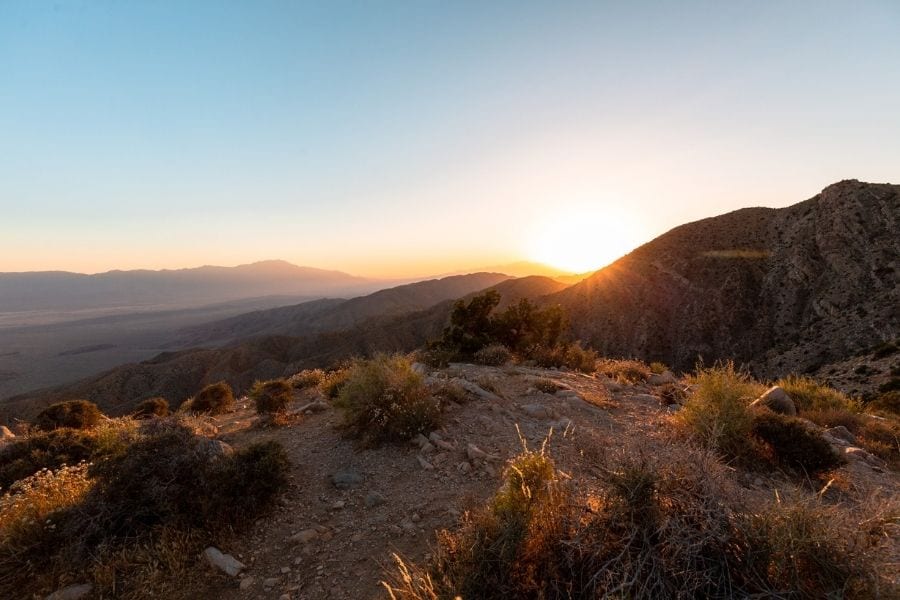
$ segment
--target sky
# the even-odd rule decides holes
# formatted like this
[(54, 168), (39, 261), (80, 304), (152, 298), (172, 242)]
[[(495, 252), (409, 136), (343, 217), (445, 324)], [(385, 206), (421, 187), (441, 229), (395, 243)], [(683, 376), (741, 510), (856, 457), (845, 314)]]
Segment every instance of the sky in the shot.
[(841, 178), (900, 184), (900, 2), (836, 2), (561, 2), (411, 1), (309, 2), (0, 0), (0, 271), (173, 268), (274, 259), (377, 277), (416, 276), (523, 260), (538, 260), (572, 272), (597, 268), (676, 225), (748, 206), (786, 206), (809, 198)]

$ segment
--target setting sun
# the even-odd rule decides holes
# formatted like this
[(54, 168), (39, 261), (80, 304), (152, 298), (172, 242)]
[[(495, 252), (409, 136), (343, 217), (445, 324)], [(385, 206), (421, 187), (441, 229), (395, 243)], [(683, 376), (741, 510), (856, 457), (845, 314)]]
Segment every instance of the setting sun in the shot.
[(610, 263), (635, 248), (640, 242), (641, 238), (633, 220), (625, 215), (607, 212), (601, 213), (588, 210), (572, 210), (554, 219), (549, 219), (540, 225), (530, 237), (529, 257), (533, 260), (574, 273), (582, 273), (598, 269)]

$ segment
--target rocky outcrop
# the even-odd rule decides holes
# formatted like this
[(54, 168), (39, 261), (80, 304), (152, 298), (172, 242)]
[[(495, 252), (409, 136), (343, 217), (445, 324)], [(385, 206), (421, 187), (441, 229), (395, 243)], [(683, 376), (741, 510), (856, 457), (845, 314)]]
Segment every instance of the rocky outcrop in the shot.
[(759, 407), (766, 408), (775, 413), (792, 416), (797, 416), (797, 410), (795, 404), (785, 390), (779, 386), (773, 386), (758, 398), (751, 403), (751, 408), (755, 408)]
[(862, 183), (851, 179), (830, 186), (807, 201), (782, 209), (750, 208), (680, 226), (641, 247), (577, 285), (546, 298), (568, 309), (575, 334), (608, 356), (630, 356), (661, 361), (682, 370), (692, 369), (701, 356), (707, 363), (725, 357), (748, 363), (758, 376), (771, 377), (790, 372), (811, 372), (900, 335), (900, 195), (900, 185)]

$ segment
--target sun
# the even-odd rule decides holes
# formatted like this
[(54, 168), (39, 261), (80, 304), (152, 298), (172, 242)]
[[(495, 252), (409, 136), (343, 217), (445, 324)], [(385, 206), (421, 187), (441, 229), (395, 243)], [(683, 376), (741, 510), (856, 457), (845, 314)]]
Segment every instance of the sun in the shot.
[(556, 215), (536, 226), (527, 243), (528, 253), (531, 259), (571, 273), (582, 273), (595, 270), (607, 265), (635, 248), (639, 243), (637, 229), (632, 218), (620, 213), (579, 210)]

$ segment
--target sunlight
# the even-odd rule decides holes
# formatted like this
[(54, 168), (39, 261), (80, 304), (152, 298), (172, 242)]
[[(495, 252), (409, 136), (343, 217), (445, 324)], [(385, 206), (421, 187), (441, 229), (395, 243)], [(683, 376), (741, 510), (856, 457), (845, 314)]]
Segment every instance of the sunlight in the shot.
[(623, 214), (606, 211), (602, 212), (587, 210), (574, 210), (547, 220), (536, 227), (528, 242), (528, 252), (531, 259), (574, 273), (583, 273), (604, 267), (635, 248), (643, 241), (632, 218)]

